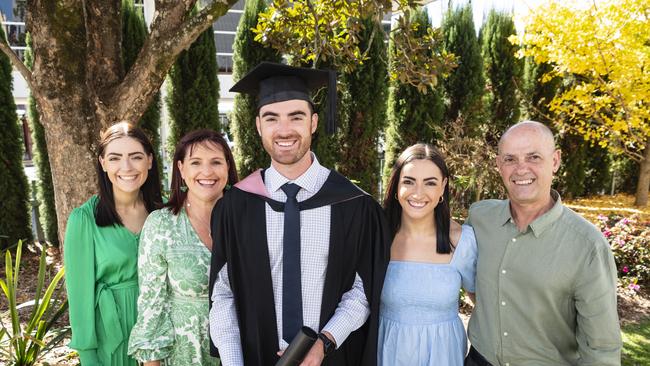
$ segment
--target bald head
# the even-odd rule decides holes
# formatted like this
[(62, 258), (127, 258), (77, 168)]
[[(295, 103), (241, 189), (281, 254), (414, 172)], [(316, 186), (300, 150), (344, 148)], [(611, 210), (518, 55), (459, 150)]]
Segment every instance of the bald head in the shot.
[(550, 129), (545, 125), (539, 122), (533, 121), (523, 121), (509, 127), (503, 134), (499, 140), (498, 149), (499, 154), (501, 154), (503, 145), (506, 140), (516, 135), (519, 136), (525, 136), (531, 139), (540, 140), (544, 149), (550, 151), (555, 150), (555, 137)]
[(551, 188), (554, 174), (560, 167), (560, 151), (555, 148), (554, 137), (551, 131), (544, 125), (538, 122), (530, 121), (523, 121), (509, 128), (502, 136), (499, 143), (499, 150), (497, 158), (497, 165), (508, 194), (512, 209), (517, 212), (520, 208), (527, 207), (536, 210), (549, 207), (551, 200)]

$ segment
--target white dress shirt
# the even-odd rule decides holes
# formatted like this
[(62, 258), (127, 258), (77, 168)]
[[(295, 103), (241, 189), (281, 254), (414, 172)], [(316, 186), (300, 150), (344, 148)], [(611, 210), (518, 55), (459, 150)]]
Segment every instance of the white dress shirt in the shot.
[[(351, 289), (344, 293), (334, 314), (322, 329), (319, 328), (322, 298), (329, 253), (331, 206), (324, 206), (313, 209), (301, 211), (301, 277), (304, 325), (317, 331), (328, 331), (334, 338), (338, 348), (350, 334), (364, 324), (370, 313), (369, 305), (364, 290), (362, 281), (358, 274)], [(243, 365), (243, 360), (237, 316), (232, 292), (230, 288), (226, 264), (220, 271), (214, 285), (212, 298), (213, 304), (210, 314), (210, 331), (214, 344), (219, 350), (221, 361), (224, 366)], [(266, 203), (266, 228), (277, 325), (278, 341), (281, 349), (285, 349), (288, 345), (282, 338), (283, 231), (284, 223), (284, 213), (275, 211)], [(299, 177), (292, 181), (283, 176), (272, 166), (265, 171), (264, 183), (273, 200), (286, 202), (286, 194), (279, 188), (289, 181), (302, 187), (296, 196), (299, 202), (310, 198), (320, 190), (330, 174), (329, 169), (321, 166), (312, 152), (312, 163), (309, 169)]]

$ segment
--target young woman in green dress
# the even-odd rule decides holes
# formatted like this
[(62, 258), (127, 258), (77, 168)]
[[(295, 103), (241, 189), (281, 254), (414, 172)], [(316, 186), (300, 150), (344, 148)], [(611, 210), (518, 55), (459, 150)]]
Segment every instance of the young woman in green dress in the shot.
[(68, 220), (65, 238), (64, 258), (69, 306), (69, 315), (72, 332), (70, 347), (77, 350), (82, 366), (103, 365), (137, 365), (136, 361), (127, 355), (128, 337), (136, 319), (136, 303), (138, 294), (137, 261), (138, 244), (142, 227), (150, 212), (162, 206), (159, 176), (153, 147), (143, 131), (125, 122), (121, 122), (110, 127), (101, 134), (96, 164), (99, 186), (98, 194), (90, 198), (87, 202), (73, 210)]
[(166, 207), (151, 214), (144, 225), (138, 260), (140, 291), (138, 302), (138, 318), (130, 337), (129, 354), (146, 365), (160, 365), (161, 361), (168, 365), (218, 365), (218, 359), (211, 357), (209, 352), (208, 285), (212, 243), (210, 228), (210, 220), (213, 207), (222, 196), (226, 186), (237, 182), (237, 175), (233, 156), (224, 138), (212, 130), (198, 130), (189, 133), (180, 140), (174, 155), (170, 199)]

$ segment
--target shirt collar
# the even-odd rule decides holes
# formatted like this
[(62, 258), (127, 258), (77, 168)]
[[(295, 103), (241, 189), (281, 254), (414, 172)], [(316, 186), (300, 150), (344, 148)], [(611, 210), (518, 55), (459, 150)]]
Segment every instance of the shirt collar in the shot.
[[(529, 226), (537, 238), (560, 217), (562, 213), (562, 204), (560, 194), (552, 188), (550, 193), (552, 198), (555, 202), (551, 209), (533, 221)], [(510, 200), (504, 200), (506, 201), (499, 214), (499, 221), (502, 226), (510, 222), (514, 225), (515, 223), (510, 210)]]
[(548, 228), (552, 226), (555, 222), (561, 215), (563, 210), (560, 196), (558, 192), (554, 190), (551, 190), (551, 197), (555, 202), (551, 209), (536, 219), (529, 225), (531, 228), (535, 236), (538, 237)]
[(285, 177), (271, 165), (265, 172), (265, 181), (270, 192), (275, 192), (279, 190), (281, 186), (289, 182), (299, 185), (303, 189), (313, 193), (317, 192), (320, 187), (317, 187), (318, 177), (320, 170), (324, 169), (313, 152), (310, 152), (312, 161), (310, 167), (300, 176), (294, 180), (291, 180)]

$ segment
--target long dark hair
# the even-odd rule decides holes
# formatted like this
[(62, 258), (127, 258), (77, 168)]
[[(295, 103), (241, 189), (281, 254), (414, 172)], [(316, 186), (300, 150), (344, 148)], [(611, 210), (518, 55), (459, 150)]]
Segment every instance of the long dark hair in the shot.
[(214, 143), (214, 144), (222, 147), (228, 168), (228, 179), (227, 184), (233, 186), (238, 180), (238, 176), (233, 155), (225, 139), (217, 132), (207, 129), (200, 129), (189, 132), (181, 138), (176, 147), (172, 163), (171, 196), (165, 207), (169, 207), (174, 215), (178, 214), (183, 206), (187, 196), (187, 192), (183, 192), (181, 188), (183, 182), (178, 163), (183, 161), (187, 154), (191, 154), (194, 148), (200, 144)]
[(116, 210), (113, 192), (113, 186), (107, 175), (103, 170), (99, 158), (104, 156), (106, 147), (114, 140), (124, 137), (130, 137), (136, 140), (141, 144), (147, 155), (152, 156), (152, 167), (148, 170), (148, 174), (144, 183), (140, 188), (144, 204), (148, 212), (155, 210), (162, 207), (162, 200), (156, 155), (152, 145), (146, 134), (142, 130), (127, 122), (119, 122), (109, 127), (101, 133), (97, 152), (96, 167), (96, 171), (98, 176), (99, 192), (99, 200), (95, 210), (95, 221), (97, 225), (101, 227), (113, 225), (123, 225), (123, 224)]
[(446, 254), (451, 253), (453, 246), (450, 239), (450, 222), (449, 191), (449, 172), (442, 154), (432, 145), (423, 143), (419, 143), (409, 147), (399, 156), (392, 169), (383, 202), (384, 209), (389, 223), (389, 227), (393, 236), (397, 233), (401, 224), (402, 208), (396, 197), (399, 184), (400, 175), (404, 165), (414, 160), (430, 160), (439, 168), (443, 175), (443, 179), (447, 179), (443, 194), (443, 201), (437, 204), (434, 211), (434, 217), (436, 228), (436, 237), (437, 241), (436, 252), (442, 254)]

